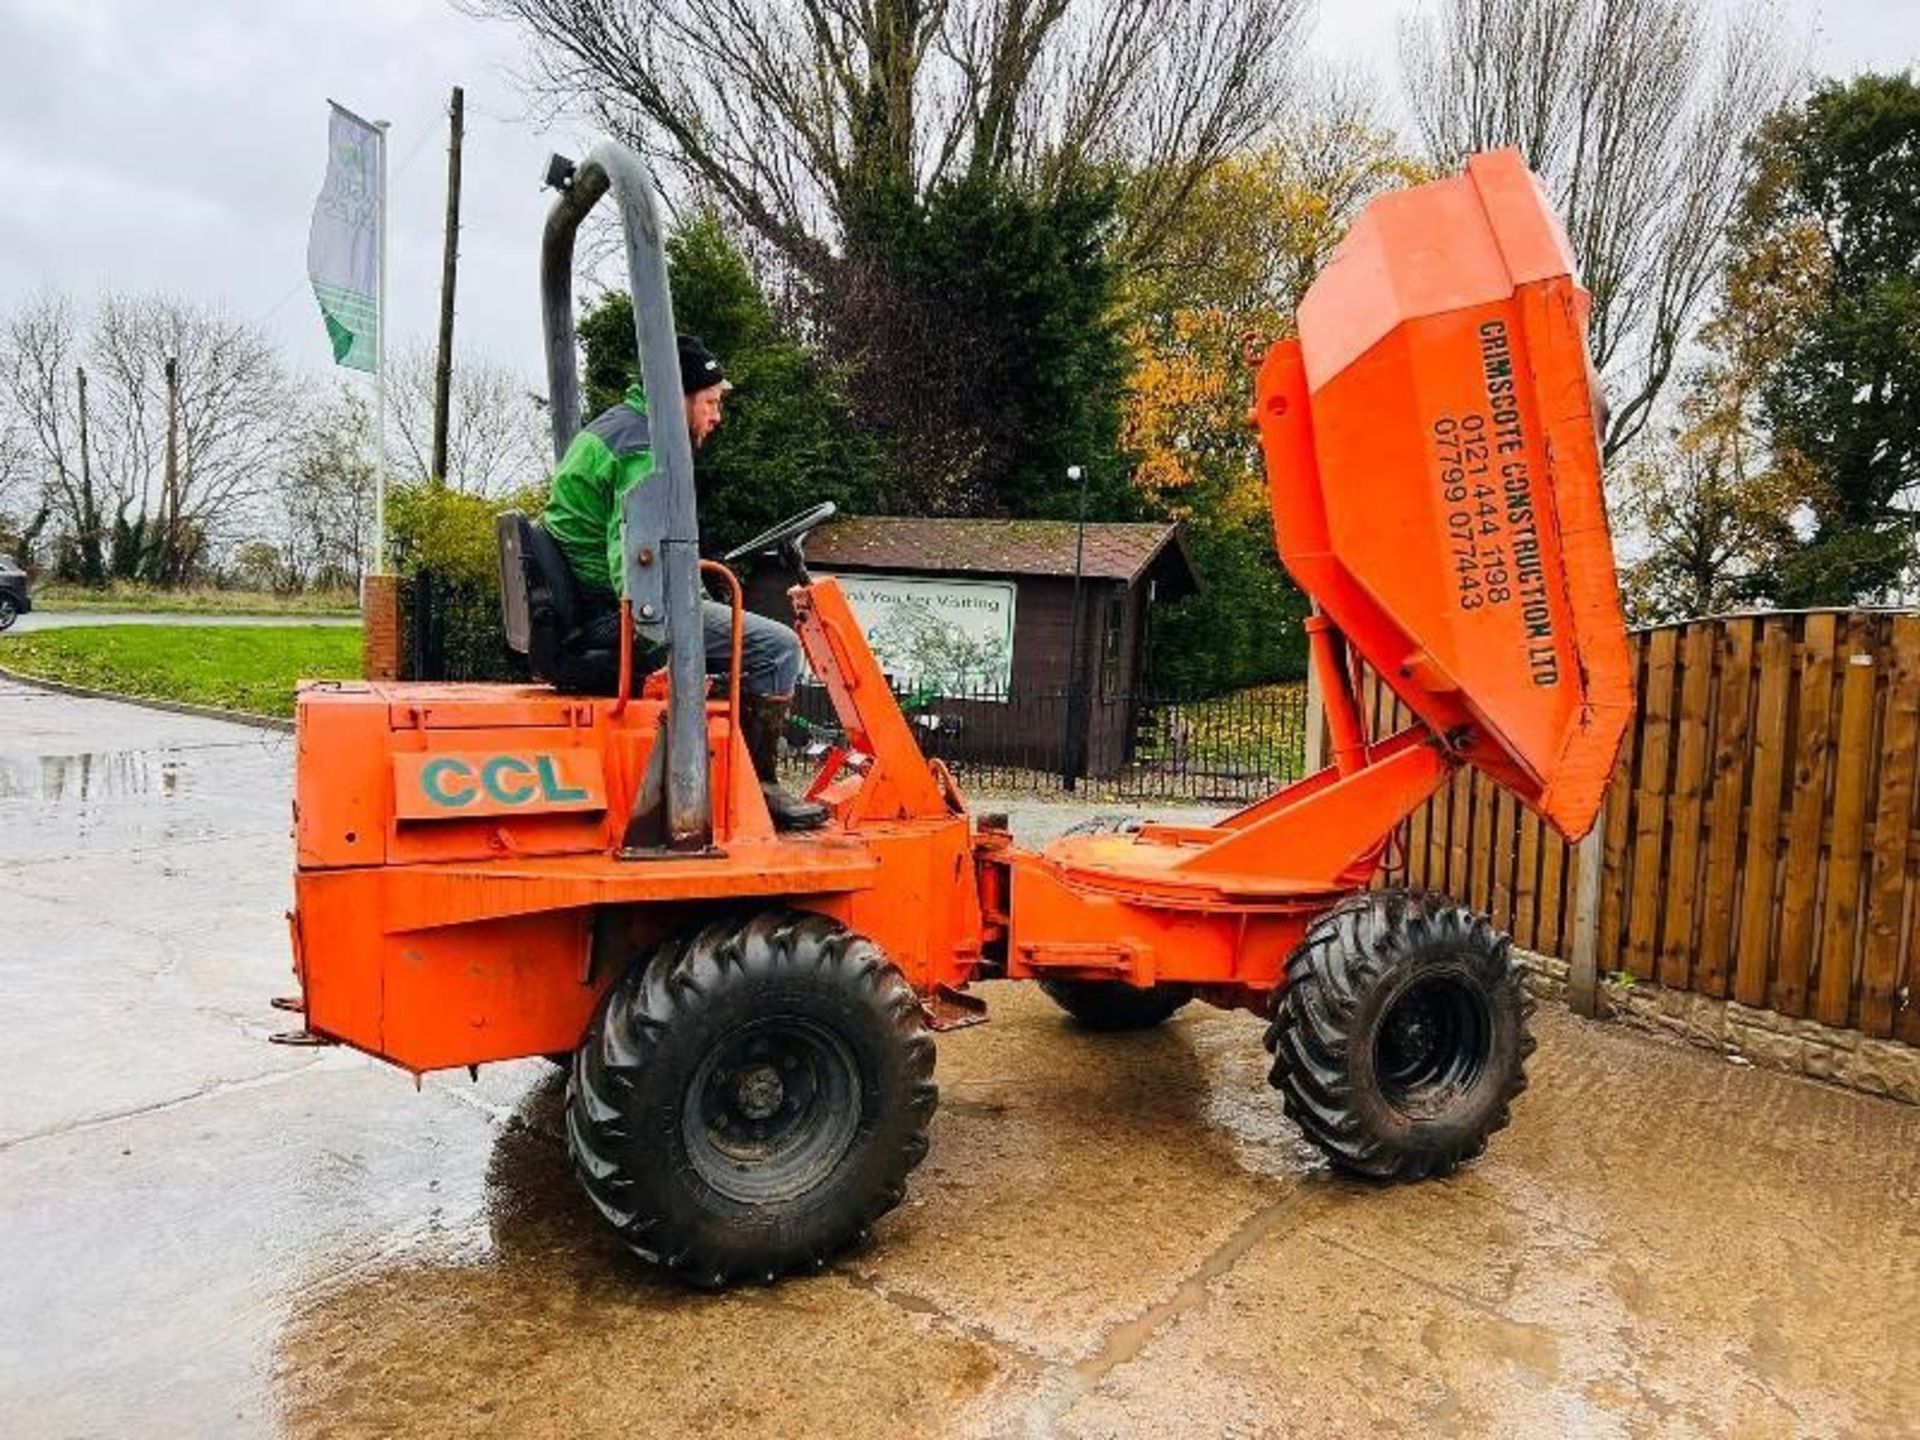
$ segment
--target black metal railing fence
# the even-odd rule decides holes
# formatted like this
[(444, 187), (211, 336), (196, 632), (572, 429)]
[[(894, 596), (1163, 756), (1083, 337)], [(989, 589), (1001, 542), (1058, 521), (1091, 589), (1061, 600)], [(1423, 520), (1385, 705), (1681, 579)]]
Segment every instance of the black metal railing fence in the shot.
[(410, 680), (488, 682), (523, 682), (529, 678), (523, 661), (508, 650), (504, 639), (499, 584), (461, 581), (424, 568), (408, 575), (400, 588), (401, 662), (403, 677)]
[[(1070, 689), (942, 693), (907, 689), (897, 692), (924, 753), (945, 763), (968, 791), (1073, 795), (1093, 800), (1232, 802), (1256, 799), (1301, 775), (1305, 745), (1305, 694), (1303, 685), (1272, 685), (1215, 696), (1144, 692), (1077, 696)], [(802, 685), (786, 762), (798, 777), (841, 735), (823, 688)]]

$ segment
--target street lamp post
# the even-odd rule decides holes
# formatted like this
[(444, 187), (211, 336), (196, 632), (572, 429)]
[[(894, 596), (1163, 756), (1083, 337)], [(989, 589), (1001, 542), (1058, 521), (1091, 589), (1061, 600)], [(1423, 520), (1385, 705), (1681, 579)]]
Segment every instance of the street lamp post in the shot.
[(1085, 690), (1081, 636), (1083, 624), (1083, 570), (1087, 491), (1087, 469), (1079, 464), (1067, 467), (1067, 478), (1078, 485), (1076, 548), (1073, 580), (1070, 652), (1070, 682), (1063, 761), (1063, 786), (1069, 793), (1075, 790), (1082, 772), (1085, 720)]

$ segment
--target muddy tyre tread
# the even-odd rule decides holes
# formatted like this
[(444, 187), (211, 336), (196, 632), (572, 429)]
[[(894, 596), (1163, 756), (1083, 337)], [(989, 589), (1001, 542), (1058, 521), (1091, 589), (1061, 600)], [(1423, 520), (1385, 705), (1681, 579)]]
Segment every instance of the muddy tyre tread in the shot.
[(1149, 822), (1149, 817), (1131, 813), (1123, 814), (1099, 814), (1075, 823), (1061, 833), (1062, 837), (1095, 835), (1100, 834), (1134, 834)]
[[(873, 942), (816, 913), (777, 910), (724, 918), (668, 939), (635, 963), (608, 992), (569, 1071), (566, 1106), (567, 1141), (577, 1177), (592, 1204), (635, 1253), (699, 1288), (719, 1289), (741, 1281), (770, 1283), (784, 1273), (822, 1271), (836, 1254), (866, 1241), (874, 1222), (903, 1201), (907, 1175), (924, 1159), (938, 1092), (933, 1080), (935, 1048), (914, 990)], [(682, 1094), (705, 1043), (752, 1012), (756, 994), (794, 995), (797, 987), (858, 1036), (864, 1104), (852, 1147), (824, 1181), (792, 1199), (757, 1211), (702, 1187), (684, 1155), (679, 1131)]]
[[(1529, 1027), (1534, 1008), (1507, 936), (1494, 928), (1489, 918), (1443, 896), (1413, 889), (1356, 893), (1316, 919), (1289, 959), (1286, 983), (1273, 997), (1265, 1043), (1274, 1060), (1268, 1080), (1282, 1095), (1285, 1112), (1339, 1170), (1378, 1180), (1412, 1180), (1449, 1173), (1483, 1153), (1489, 1137), (1509, 1124), (1511, 1102), (1528, 1086), (1524, 1065), (1536, 1046)], [(1491, 1039), (1484, 1069), (1458, 1113), (1409, 1125), (1394, 1118), (1369, 1065), (1355, 1066), (1356, 1048), (1371, 1045), (1369, 994), (1394, 982), (1395, 971), (1414, 974), (1449, 961), (1460, 963), (1485, 990), (1491, 1018)]]

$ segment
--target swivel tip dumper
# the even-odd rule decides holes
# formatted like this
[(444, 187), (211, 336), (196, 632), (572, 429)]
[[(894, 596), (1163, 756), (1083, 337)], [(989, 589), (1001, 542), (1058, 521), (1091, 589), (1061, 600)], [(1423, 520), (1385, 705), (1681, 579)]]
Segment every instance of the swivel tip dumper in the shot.
[[(974, 818), (946, 769), (925, 759), (835, 580), (807, 579), (791, 593), (801, 641), (846, 733), (809, 788), (832, 822), (806, 835), (775, 832), (741, 734), (738, 690), (708, 694), (695, 613), (701, 579), (689, 452), (663, 434), (655, 476), (627, 501), (625, 596), (634, 628), (670, 652), (664, 678), (636, 691), (626, 645), (609, 695), (568, 693), (552, 685), (332, 684), (299, 696), (294, 953), (307, 1032), (420, 1071), (553, 1054), (569, 1065), (565, 1126), (575, 1169), (594, 1206), (634, 1249), (702, 1287), (820, 1267), (900, 1202), (935, 1112), (933, 1032), (982, 1018), (973, 981), (1028, 978), (1090, 1025), (1145, 1028), (1192, 1000), (1261, 1014), (1285, 1111), (1338, 1168), (1384, 1180), (1443, 1174), (1480, 1153), (1525, 1085), (1529, 1009), (1505, 938), (1482, 916), (1439, 896), (1369, 888), (1398, 825), (1464, 765), (1482, 769), (1569, 839), (1591, 827), (1630, 712), (1630, 676), (1601, 485), (1582, 291), (1562, 229), (1516, 152), (1477, 155), (1461, 175), (1376, 199), (1300, 305), (1298, 335), (1264, 355), (1254, 402), (1280, 556), (1316, 607), (1308, 628), (1334, 764), (1213, 825), (1150, 824), (1071, 835), (1038, 852)], [(652, 178), (636, 155), (605, 143), (570, 170), (547, 223), (542, 263), (556, 450), (579, 414), (570, 290), (579, 221), (610, 193), (625, 225), (643, 377), (650, 393), (680, 393)], [(502, 531), (508, 641), (544, 675), (568, 587), (537, 527), (511, 517)], [(1365, 734), (1353, 696), (1364, 663), (1415, 718), (1397, 735)]]

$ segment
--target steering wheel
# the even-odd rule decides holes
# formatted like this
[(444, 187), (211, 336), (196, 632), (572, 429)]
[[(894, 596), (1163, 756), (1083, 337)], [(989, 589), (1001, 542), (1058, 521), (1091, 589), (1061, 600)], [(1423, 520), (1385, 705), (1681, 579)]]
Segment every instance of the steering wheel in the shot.
[(774, 526), (723, 555), (723, 563), (730, 565), (743, 558), (768, 551), (778, 551), (798, 562), (797, 567), (804, 572), (804, 562), (800, 548), (807, 533), (837, 514), (837, 505), (827, 500)]

